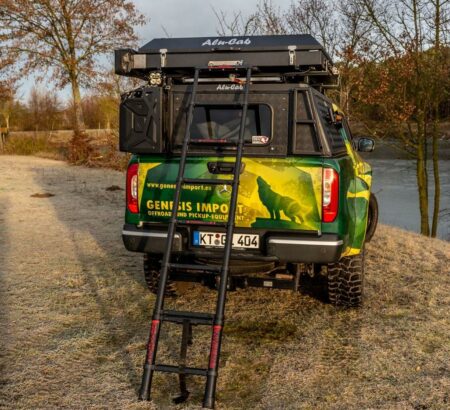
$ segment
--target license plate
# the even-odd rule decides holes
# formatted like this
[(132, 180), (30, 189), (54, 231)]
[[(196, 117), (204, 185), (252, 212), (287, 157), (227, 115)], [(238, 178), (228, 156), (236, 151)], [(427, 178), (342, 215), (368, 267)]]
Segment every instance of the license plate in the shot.
[[(196, 246), (225, 247), (226, 235), (225, 233), (210, 232), (194, 231), (193, 236), (193, 245)], [(253, 234), (247, 234), (235, 233), (233, 236), (233, 248), (251, 248), (255, 249), (259, 248), (259, 235)]]

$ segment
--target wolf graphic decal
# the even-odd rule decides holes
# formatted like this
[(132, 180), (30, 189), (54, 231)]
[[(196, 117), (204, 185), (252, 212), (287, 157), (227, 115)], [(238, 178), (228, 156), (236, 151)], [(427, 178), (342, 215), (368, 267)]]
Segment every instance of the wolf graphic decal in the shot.
[(283, 196), (273, 191), (270, 186), (262, 177), (258, 177), (257, 180), (259, 197), (264, 206), (266, 207), (272, 219), (279, 220), (280, 218), (280, 210), (284, 213), (287, 218), (296, 223), (302, 223), (303, 219), (300, 214), (301, 208), (299, 204), (293, 199), (287, 196)]

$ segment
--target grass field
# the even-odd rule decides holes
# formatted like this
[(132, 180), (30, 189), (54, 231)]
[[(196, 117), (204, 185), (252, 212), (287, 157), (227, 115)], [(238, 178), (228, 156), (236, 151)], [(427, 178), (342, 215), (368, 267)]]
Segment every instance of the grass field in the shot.
[[(172, 407), (170, 397), (178, 392), (175, 376), (157, 376), (154, 385), (154, 404), (140, 403), (136, 401), (154, 297), (146, 291), (143, 281), (140, 256), (126, 252), (120, 240), (124, 191), (106, 191), (110, 185), (123, 186), (123, 173), (108, 170), (72, 167), (62, 162), (32, 157), (1, 156), (0, 161), (0, 404), (1, 409), (101, 409), (200, 408), (203, 385), (200, 378), (188, 379), (193, 398), (184, 406)], [(324, 303), (307, 287), (299, 294), (273, 290), (247, 290), (230, 293), (218, 389), (217, 409), (445, 409), (450, 407), (450, 243), (431, 239), (388, 226), (380, 226), (372, 243), (367, 245), (367, 302), (361, 310), (338, 310)], [(194, 286), (190, 295), (169, 302), (173, 308), (200, 311), (212, 309), (216, 293)], [(189, 352), (192, 365), (204, 366), (210, 336), (207, 328), (194, 330), (195, 344)], [(178, 349), (179, 331), (174, 324), (164, 328), (160, 351), (165, 361), (175, 360)]]

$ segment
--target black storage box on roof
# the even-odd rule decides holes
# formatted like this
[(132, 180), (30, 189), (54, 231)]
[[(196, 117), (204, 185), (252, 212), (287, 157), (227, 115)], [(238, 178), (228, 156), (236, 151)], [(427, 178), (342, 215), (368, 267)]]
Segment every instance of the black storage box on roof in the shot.
[(261, 72), (267, 73), (306, 71), (317, 71), (332, 74), (332, 61), (319, 42), (309, 34), (296, 35), (250, 36), (188, 38), (165, 38), (155, 39), (146, 44), (137, 51), (128, 49), (116, 50), (115, 68), (117, 74), (133, 76), (143, 78), (151, 71), (162, 71), (175, 74), (191, 73), (195, 67), (236, 66), (249, 66), (257, 68)]

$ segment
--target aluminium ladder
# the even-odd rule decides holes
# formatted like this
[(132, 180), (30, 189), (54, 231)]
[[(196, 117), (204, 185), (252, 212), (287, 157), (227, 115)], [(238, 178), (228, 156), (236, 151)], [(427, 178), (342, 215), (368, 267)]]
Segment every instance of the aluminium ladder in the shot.
[[(176, 401), (181, 402), (186, 400), (189, 394), (186, 388), (186, 375), (195, 375), (207, 377), (203, 403), (204, 408), (214, 408), (216, 386), (223, 328), (230, 259), (231, 255), (240, 176), (245, 136), (245, 128), (248, 106), (248, 97), (252, 68), (246, 68), (246, 80), (243, 92), (243, 101), (237, 104), (242, 107), (241, 119), (234, 166), (233, 179), (192, 179), (184, 176), (187, 157), (191, 143), (190, 129), (196, 104), (196, 96), (201, 68), (196, 68), (193, 83), (187, 118), (187, 124), (182, 147), (172, 209), (172, 215), (168, 227), (168, 232), (164, 255), (162, 260), (159, 284), (153, 313), (141, 386), (138, 399), (145, 400), (150, 400), (152, 378), (155, 371), (179, 374), (181, 395)], [(222, 265), (183, 264), (171, 262), (173, 238), (178, 224), (178, 210), (182, 187), (186, 184), (224, 185), (232, 185), (232, 191), (227, 222), (222, 225), (226, 227), (226, 237)], [(170, 271), (176, 269), (192, 269), (220, 275), (220, 279), (215, 314), (164, 310), (164, 304), (165, 290)], [(163, 322), (183, 324), (179, 366), (157, 364), (156, 359), (161, 326)], [(191, 330), (193, 325), (212, 325), (212, 331), (208, 367), (204, 369), (200, 368), (186, 367), (186, 358), (187, 346), (191, 341), (192, 335)]]

